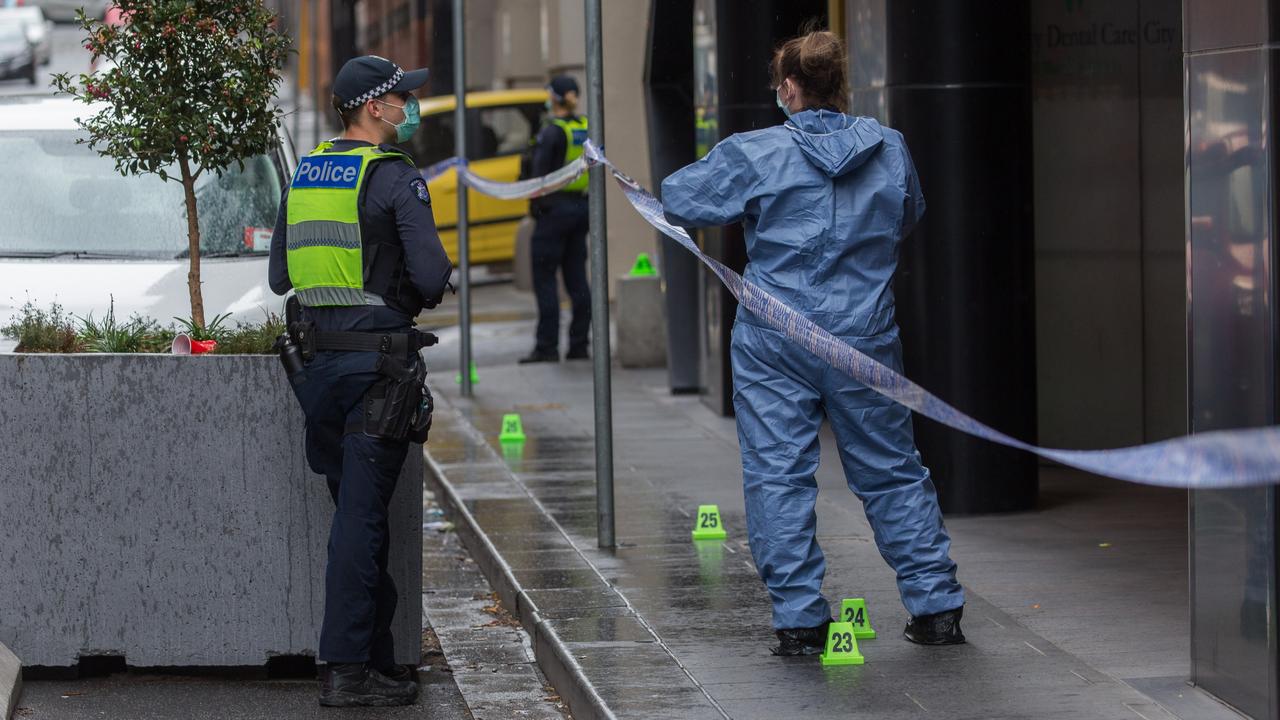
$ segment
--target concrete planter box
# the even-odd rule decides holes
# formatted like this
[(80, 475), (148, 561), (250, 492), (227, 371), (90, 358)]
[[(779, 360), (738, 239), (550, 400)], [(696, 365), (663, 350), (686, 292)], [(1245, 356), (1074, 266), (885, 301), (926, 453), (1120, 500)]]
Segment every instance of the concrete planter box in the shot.
[[(0, 355), (0, 639), (28, 666), (70, 666), (82, 655), (123, 655), (130, 666), (257, 666), (278, 655), (315, 655), (324, 604), (324, 565), (332, 508), (325, 481), (307, 468), (303, 448), (303, 418), (275, 357), (266, 356)], [(395, 622), (397, 662), (420, 662), (422, 456), (413, 449), (398, 485), (391, 520), (391, 571), (401, 595)]]

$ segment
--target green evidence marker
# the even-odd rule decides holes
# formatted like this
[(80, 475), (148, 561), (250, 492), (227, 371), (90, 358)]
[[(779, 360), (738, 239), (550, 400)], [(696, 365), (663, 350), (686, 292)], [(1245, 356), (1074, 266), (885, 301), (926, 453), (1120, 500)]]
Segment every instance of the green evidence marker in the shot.
[(847, 665), (862, 665), (866, 662), (859, 650), (853, 625), (847, 622), (834, 622), (829, 625), (826, 648), (821, 657), (822, 666)]
[(843, 599), (840, 614), (839, 621), (852, 624), (856, 639), (876, 639), (876, 633), (871, 625), (864, 598), (859, 598)]
[(649, 256), (647, 253), (639, 253), (636, 260), (629, 273), (629, 277), (648, 277), (657, 276), (657, 272), (653, 265)]
[(723, 540), (727, 537), (717, 505), (700, 505), (696, 514), (694, 528), (692, 532), (692, 537), (694, 541), (707, 540)]
[[(477, 367), (473, 361), (470, 365), (470, 381), (472, 385), (478, 384), (479, 382)], [(461, 373), (457, 373), (455, 376), (455, 381), (458, 385), (462, 383)]]
[(499, 439), (501, 443), (514, 442), (523, 442), (527, 439), (523, 430), (521, 418), (519, 414), (506, 414), (503, 418), (501, 431)]

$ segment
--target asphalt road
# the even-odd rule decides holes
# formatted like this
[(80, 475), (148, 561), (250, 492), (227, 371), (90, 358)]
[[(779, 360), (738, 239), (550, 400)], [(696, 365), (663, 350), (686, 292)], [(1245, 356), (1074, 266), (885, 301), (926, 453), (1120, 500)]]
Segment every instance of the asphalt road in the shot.
[(38, 69), (38, 83), (34, 86), (30, 85), (26, 79), (17, 79), (0, 81), (0, 96), (8, 95), (46, 94), (54, 92), (51, 80), (52, 75), (58, 73), (80, 73), (89, 71), (90, 54), (80, 45), (85, 33), (73, 24), (56, 24), (53, 35), (52, 59), (50, 65)]

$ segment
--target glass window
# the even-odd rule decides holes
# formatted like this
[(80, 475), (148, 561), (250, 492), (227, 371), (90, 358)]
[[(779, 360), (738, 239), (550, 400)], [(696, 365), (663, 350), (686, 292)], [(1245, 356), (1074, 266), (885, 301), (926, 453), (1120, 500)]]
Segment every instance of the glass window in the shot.
[[(543, 106), (530, 104), (523, 105), (474, 108), (468, 111), (468, 158), (473, 161), (522, 153), (528, 147), (536, 128), (540, 126)], [(446, 112), (424, 117), (423, 127), (409, 143), (409, 149), (419, 167), (426, 167), (455, 155), (454, 113)]]
[[(173, 180), (166, 182), (155, 176), (120, 176), (111, 160), (76, 142), (78, 131), (22, 132), (0, 132), (0, 153), (10, 171), (0, 175), (0, 195), (6, 207), (5, 222), (0, 224), (0, 253), (34, 254), (80, 252), (172, 258), (185, 254), (187, 239), (185, 204), (181, 183)], [(283, 174), (271, 156), (256, 156), (245, 161), (244, 169), (234, 166), (222, 175), (204, 173), (197, 182), (203, 252), (238, 253), (245, 249), (246, 228), (273, 228), (277, 214)]]
[(540, 109), (536, 106), (509, 106), (505, 107), (483, 108), (478, 110), (479, 122), (479, 144), (476, 149), (477, 159), (522, 153), (528, 147)]
[(420, 169), (455, 156), (454, 119), (454, 112), (446, 112), (425, 116), (422, 127), (408, 143), (408, 149)]
[(716, 14), (715, 3), (711, 0), (696, 0), (694, 12), (694, 70), (696, 156), (700, 158), (706, 155), (719, 140), (716, 38)]
[(7, 47), (21, 47), (27, 43), (27, 39), (24, 28), (24, 25), (16, 21), (0, 21), (0, 46)]

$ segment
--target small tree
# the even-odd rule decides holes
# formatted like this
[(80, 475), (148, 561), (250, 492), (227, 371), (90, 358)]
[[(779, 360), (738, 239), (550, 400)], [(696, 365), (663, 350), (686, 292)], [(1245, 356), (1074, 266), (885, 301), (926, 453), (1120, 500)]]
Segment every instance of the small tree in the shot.
[(276, 29), (276, 16), (259, 0), (114, 0), (125, 23), (113, 26), (79, 13), (79, 23), (87, 33), (85, 47), (96, 57), (110, 61), (109, 70), (73, 77), (64, 73), (53, 78), (57, 89), (99, 109), (92, 117), (76, 120), (89, 136), (84, 141), (100, 154), (113, 159), (122, 175), (155, 174), (163, 180), (178, 179), (184, 187), (190, 263), (188, 278), (193, 323), (205, 325), (200, 276), (200, 229), (195, 184), (204, 172), (220, 173), (235, 163), (267, 150), (274, 145), (281, 112), (273, 103), (290, 40)]

